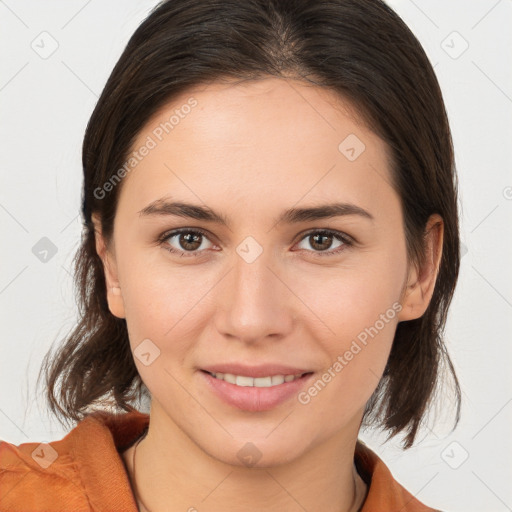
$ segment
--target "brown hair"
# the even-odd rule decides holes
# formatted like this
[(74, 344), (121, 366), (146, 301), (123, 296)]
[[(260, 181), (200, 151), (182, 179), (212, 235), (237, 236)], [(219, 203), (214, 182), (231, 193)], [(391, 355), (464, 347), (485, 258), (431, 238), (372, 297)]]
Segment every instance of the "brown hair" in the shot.
[(67, 421), (82, 419), (94, 403), (103, 404), (109, 402), (119, 410), (131, 410), (135, 399), (148, 393), (138, 374), (130, 348), (125, 320), (112, 316), (107, 305), (104, 269), (96, 250), (92, 212), (100, 214), (103, 236), (110, 239), (121, 185), (106, 192), (104, 186), (123, 165), (138, 133), (155, 113), (176, 96), (191, 87), (225, 79), (254, 80), (272, 76), (299, 79), (333, 90), (356, 106), (373, 131), (387, 143), (391, 151), (393, 183), (401, 199), (409, 261), (420, 264), (424, 254), (425, 225), (430, 214), (438, 213), (444, 220), (443, 251), (433, 297), (423, 317), (398, 323), (391, 353), (381, 381), (366, 406), (363, 423), (388, 429), (391, 438), (400, 432), (405, 433), (404, 448), (412, 446), (423, 416), (433, 401), (444, 362), (453, 379), (456, 398), (456, 425), (459, 421), (461, 396), (459, 384), (441, 336), (458, 276), (460, 260), (456, 178), (451, 135), (440, 87), (423, 48), (398, 15), (381, 0), (171, 0), (160, 3), (133, 34), (108, 80), (88, 124), (83, 145), (84, 180), (82, 201), (83, 237), (75, 259), (75, 282), (79, 307), (79, 322), (55, 355), (48, 351), (42, 365), (46, 380), (46, 395), (52, 412)]

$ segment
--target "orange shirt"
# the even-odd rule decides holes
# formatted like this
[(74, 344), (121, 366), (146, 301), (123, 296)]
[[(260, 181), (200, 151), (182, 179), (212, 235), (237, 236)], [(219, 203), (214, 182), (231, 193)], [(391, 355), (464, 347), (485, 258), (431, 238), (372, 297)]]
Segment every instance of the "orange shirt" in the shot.
[[(0, 440), (0, 512), (111, 512), (137, 512), (137, 507), (121, 453), (139, 437), (149, 423), (149, 415), (133, 411), (128, 413), (116, 414), (103, 412), (91, 414), (81, 421), (62, 439), (48, 444), (33, 442), (15, 445)], [(362, 477), (370, 486), (361, 512), (436, 512), (418, 501), (395, 480), (382, 460), (359, 440), (356, 445), (355, 462)]]

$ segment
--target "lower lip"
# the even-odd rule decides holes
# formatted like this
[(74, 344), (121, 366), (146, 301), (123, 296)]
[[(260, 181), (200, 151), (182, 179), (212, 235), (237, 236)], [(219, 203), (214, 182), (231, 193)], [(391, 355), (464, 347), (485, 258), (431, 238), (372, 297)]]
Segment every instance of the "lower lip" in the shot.
[(259, 387), (239, 386), (211, 376), (208, 372), (200, 371), (200, 373), (215, 394), (231, 406), (244, 410), (254, 412), (269, 410), (279, 405), (299, 393), (299, 392), (313, 376), (313, 373), (307, 374), (298, 379), (270, 387)]

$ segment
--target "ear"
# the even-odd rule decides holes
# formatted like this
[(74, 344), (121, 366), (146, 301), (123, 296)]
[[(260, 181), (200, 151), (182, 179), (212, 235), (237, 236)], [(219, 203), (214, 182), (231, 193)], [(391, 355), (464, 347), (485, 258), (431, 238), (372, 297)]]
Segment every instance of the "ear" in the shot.
[(92, 221), (94, 225), (95, 235), (96, 251), (103, 263), (103, 267), (106, 281), (107, 299), (110, 312), (115, 316), (119, 318), (125, 318), (124, 303), (122, 298), (121, 289), (118, 278), (117, 269), (115, 258), (102, 234), (100, 218), (96, 213), (92, 213)]
[(425, 252), (424, 264), (418, 269), (415, 265), (411, 265), (408, 273), (407, 282), (402, 295), (402, 309), (397, 317), (399, 321), (416, 319), (421, 317), (425, 312), (429, 304), (433, 294), (441, 260), (443, 243), (444, 229), (444, 224), (441, 216), (437, 214), (432, 214), (428, 220), (425, 229)]

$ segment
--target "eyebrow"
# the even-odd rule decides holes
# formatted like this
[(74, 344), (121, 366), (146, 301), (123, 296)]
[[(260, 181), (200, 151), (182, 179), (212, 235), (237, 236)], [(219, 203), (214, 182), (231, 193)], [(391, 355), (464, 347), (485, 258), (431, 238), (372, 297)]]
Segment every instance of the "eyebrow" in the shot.
[[(275, 220), (278, 223), (282, 222), (290, 224), (326, 219), (341, 216), (347, 216), (356, 215), (374, 221), (374, 217), (371, 213), (356, 205), (349, 203), (342, 203), (339, 202), (304, 208), (292, 208), (285, 211)], [(154, 201), (138, 212), (141, 217), (150, 216), (175, 216), (217, 223), (229, 227), (229, 222), (227, 218), (206, 206), (201, 206), (179, 201), (171, 202), (163, 198)]]

